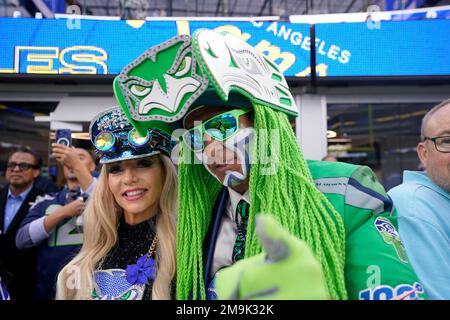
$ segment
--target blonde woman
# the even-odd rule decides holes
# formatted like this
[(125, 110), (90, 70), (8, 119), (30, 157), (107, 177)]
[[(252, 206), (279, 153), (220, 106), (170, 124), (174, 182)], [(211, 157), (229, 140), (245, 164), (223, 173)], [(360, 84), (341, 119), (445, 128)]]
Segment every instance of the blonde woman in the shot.
[(91, 139), (100, 157), (100, 162), (103, 166), (95, 188), (88, 202), (84, 215), (84, 243), (79, 253), (59, 274), (57, 286), (57, 299), (94, 299), (117, 300), (166, 299), (174, 298), (176, 243), (177, 179), (176, 170), (169, 158), (172, 145), (169, 137), (156, 129), (149, 130), (146, 137), (142, 137), (135, 131), (119, 108), (114, 108), (101, 113), (92, 121), (90, 129)]

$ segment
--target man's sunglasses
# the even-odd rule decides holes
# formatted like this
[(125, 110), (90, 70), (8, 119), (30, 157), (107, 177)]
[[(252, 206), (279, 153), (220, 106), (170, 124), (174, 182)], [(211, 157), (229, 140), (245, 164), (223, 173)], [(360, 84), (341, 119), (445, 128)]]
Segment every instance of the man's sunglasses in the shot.
[(13, 170), (18, 166), (20, 171), (23, 171), (31, 169), (31, 168), (36, 169), (37, 169), (37, 166), (33, 164), (23, 162), (19, 163), (13, 162), (8, 162), (7, 165), (7, 169), (12, 170)]
[(183, 136), (186, 143), (189, 147), (195, 151), (203, 151), (204, 147), (204, 143), (203, 136), (205, 133), (217, 141), (224, 141), (236, 134), (238, 132), (239, 124), (239, 117), (251, 111), (248, 110), (235, 109), (217, 115), (188, 130)]

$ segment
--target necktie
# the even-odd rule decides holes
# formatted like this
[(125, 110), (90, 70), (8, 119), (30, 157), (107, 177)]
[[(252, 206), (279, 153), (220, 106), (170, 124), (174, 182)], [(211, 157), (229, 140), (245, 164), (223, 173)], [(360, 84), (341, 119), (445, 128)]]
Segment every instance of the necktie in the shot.
[(245, 249), (246, 237), (247, 227), (249, 212), (249, 204), (243, 199), (239, 201), (237, 206), (236, 211), (235, 219), (237, 227), (237, 234), (233, 250), (233, 255), (232, 259), (234, 263), (244, 257)]

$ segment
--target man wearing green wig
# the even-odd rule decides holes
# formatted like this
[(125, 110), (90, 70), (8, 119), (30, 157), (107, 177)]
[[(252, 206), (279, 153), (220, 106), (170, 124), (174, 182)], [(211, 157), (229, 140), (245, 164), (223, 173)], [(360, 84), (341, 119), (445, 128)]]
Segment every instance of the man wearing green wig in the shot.
[[(142, 135), (150, 128), (157, 126), (181, 140), (179, 147), (179, 212), (177, 236), (177, 299), (364, 299), (424, 299), (423, 289), (409, 263), (397, 231), (397, 215), (390, 199), (369, 168), (341, 163), (305, 161), (289, 122), (299, 114), (285, 79), (275, 64), (244, 41), (230, 34), (201, 29), (192, 36), (183, 35), (151, 48), (123, 69), (114, 82), (116, 97), (132, 123)], [(172, 133), (165, 124), (177, 125), (179, 129)]]

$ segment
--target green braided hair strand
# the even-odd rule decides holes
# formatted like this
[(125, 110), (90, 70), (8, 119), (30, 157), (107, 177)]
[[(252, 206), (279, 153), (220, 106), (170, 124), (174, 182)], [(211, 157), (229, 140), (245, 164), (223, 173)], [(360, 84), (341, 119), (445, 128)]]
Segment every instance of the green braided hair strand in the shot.
[(182, 145), (180, 161), (178, 170), (179, 176), (179, 192), (178, 196), (179, 206), (179, 211), (177, 227), (177, 277), (176, 296), (178, 300), (195, 299), (206, 299), (205, 293), (203, 275), (203, 240), (206, 234), (208, 226), (211, 220), (211, 213), (217, 197), (223, 186), (211, 175), (207, 171), (202, 164), (190, 164), (190, 158), (187, 156), (192, 155), (189, 149)]
[[(260, 105), (254, 105), (254, 125), (256, 136), (252, 156), (259, 158), (252, 160), (249, 185), (251, 203), (248, 224), (245, 256), (250, 257), (260, 253), (262, 249), (254, 229), (255, 215), (259, 213), (271, 214), (293, 235), (305, 241), (311, 248), (322, 266), (331, 299), (347, 299), (344, 274), (345, 258), (345, 229), (341, 216), (322, 193), (316, 188), (306, 162), (299, 148), (292, 128), (285, 114)], [(270, 159), (270, 163), (264, 163), (263, 159)]]

